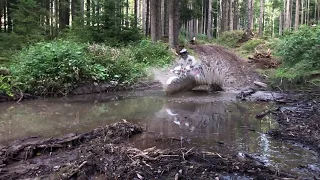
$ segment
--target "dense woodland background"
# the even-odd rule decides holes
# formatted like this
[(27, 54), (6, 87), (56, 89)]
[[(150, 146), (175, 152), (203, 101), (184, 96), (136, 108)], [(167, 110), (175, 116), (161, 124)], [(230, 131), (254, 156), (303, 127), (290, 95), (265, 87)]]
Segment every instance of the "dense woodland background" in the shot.
[(61, 35), (62, 33), (71, 31), (75, 34), (80, 34), (84, 41), (88, 41), (103, 42), (107, 40), (116, 42), (133, 41), (139, 38), (139, 31), (142, 31), (145, 36), (150, 36), (153, 41), (168, 37), (171, 47), (177, 45), (179, 33), (190, 39), (195, 36), (202, 38), (206, 37), (210, 39), (219, 36), (222, 32), (236, 30), (251, 30), (259, 33), (260, 36), (274, 36), (281, 35), (286, 31), (296, 30), (302, 24), (312, 25), (320, 21), (320, 0), (203, 0), (88, 0), (0, 0), (0, 31), (6, 33), (14, 33), (18, 36), (22, 36), (26, 37), (30, 40), (42, 38), (51, 39)]

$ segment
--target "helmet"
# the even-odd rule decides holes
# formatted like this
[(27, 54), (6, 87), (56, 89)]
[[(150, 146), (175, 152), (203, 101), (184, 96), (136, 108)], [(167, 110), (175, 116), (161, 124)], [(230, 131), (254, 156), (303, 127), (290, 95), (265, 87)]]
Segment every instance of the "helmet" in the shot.
[(184, 48), (180, 51), (180, 55), (185, 54), (187, 54), (188, 53), (186, 49)]

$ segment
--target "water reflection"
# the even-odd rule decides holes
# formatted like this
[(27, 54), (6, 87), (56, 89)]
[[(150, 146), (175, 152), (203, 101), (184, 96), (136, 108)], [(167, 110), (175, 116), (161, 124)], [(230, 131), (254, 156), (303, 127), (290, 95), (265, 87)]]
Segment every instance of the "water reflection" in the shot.
[[(147, 95), (122, 95), (116, 96), (112, 95), (99, 95), (79, 96), (67, 99), (50, 99), (44, 100), (26, 101), (21, 104), (11, 103), (0, 103), (0, 145), (6, 144), (15, 139), (27, 136), (37, 136), (46, 137), (59, 136), (67, 133), (76, 132), (84, 132), (102, 126), (125, 119), (130, 122), (137, 123), (146, 128), (147, 132), (132, 139), (133, 144), (142, 149), (154, 146), (165, 148), (169, 146), (200, 147), (206, 150), (224, 153), (229, 152), (233, 153), (242, 152), (248, 153), (269, 165), (282, 167), (286, 169), (291, 169), (305, 171), (296, 167), (303, 166), (317, 168), (319, 165), (317, 154), (295, 145), (274, 140), (269, 137), (264, 133), (270, 129), (276, 127), (276, 124), (269, 115), (260, 120), (255, 119), (255, 115), (260, 113), (265, 110), (269, 109), (273, 105), (266, 103), (238, 102), (222, 101), (208, 101), (214, 96), (205, 96), (187, 97), (188, 101), (186, 102), (178, 98), (167, 98), (150, 93)], [(155, 141), (162, 137), (166, 137), (167, 141)], [(185, 139), (182, 141), (170, 141), (170, 139)], [(205, 103), (199, 103), (202, 99), (206, 99)]]

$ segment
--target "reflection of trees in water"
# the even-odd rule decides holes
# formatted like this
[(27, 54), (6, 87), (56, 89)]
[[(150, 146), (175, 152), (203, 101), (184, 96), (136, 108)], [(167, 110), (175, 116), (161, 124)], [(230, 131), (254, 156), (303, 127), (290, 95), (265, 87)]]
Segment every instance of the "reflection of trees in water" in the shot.
[[(252, 143), (249, 142), (255, 141), (258, 137), (258, 133), (252, 133), (248, 128), (259, 130), (261, 123), (253, 117), (262, 111), (264, 107), (253, 103), (235, 103), (225, 102), (199, 103), (181, 103), (167, 102), (158, 114), (158, 117), (164, 116), (171, 121), (168, 123), (157, 124), (158, 126), (165, 125), (162, 129), (169, 129), (173, 133), (184, 130), (184, 133), (199, 133), (204, 134), (208, 138), (213, 136), (221, 141), (234, 142), (235, 140), (248, 145)], [(169, 109), (169, 113), (165, 111)]]

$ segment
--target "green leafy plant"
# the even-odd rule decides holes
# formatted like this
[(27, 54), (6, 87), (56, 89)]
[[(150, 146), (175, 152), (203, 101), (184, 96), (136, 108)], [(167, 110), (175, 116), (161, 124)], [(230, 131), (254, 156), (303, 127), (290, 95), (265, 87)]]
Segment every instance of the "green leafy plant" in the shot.
[(12, 86), (9, 82), (10, 78), (9, 76), (0, 75), (0, 94), (2, 93), (6, 94), (10, 96), (13, 96), (13, 90)]
[(311, 28), (307, 26), (303, 26), (297, 31), (293, 32), (288, 35), (284, 36), (280, 41), (276, 47), (277, 55), (281, 56), (282, 61), (282, 65), (277, 71), (275, 76), (274, 81), (277, 82), (281, 81), (282, 83), (286, 82), (288, 84), (305, 84), (309, 82), (313, 76), (319, 74), (320, 64), (320, 27), (315, 27)]
[(237, 31), (227, 31), (222, 33), (216, 40), (216, 42), (220, 44), (228, 47), (233, 48), (238, 46), (237, 42), (241, 39), (244, 32), (240, 30), (235, 30)]
[(43, 94), (47, 95), (52, 94), (67, 94), (73, 87), (82, 82), (105, 80), (105, 68), (98, 64), (93, 63), (87, 53), (87, 45), (83, 44), (80, 44), (68, 41), (61, 41), (60, 40), (47, 43), (39, 43), (23, 50), (16, 56), (16, 60), (11, 67), (12, 75), (18, 77), (18, 81), (24, 82), (24, 86), (21, 89), (32, 92), (36, 94)]
[(257, 46), (264, 43), (264, 40), (258, 39), (252, 39), (244, 43), (241, 47), (241, 49), (242, 49), (249, 52), (254, 50)]
[(173, 58), (173, 53), (169, 51), (169, 49), (167, 45), (161, 42), (153, 42), (149, 40), (143, 40), (138, 43), (134, 44), (129, 47), (132, 51), (133, 58), (134, 58), (136, 62), (144, 64), (150, 66), (163, 66), (172, 62)]

